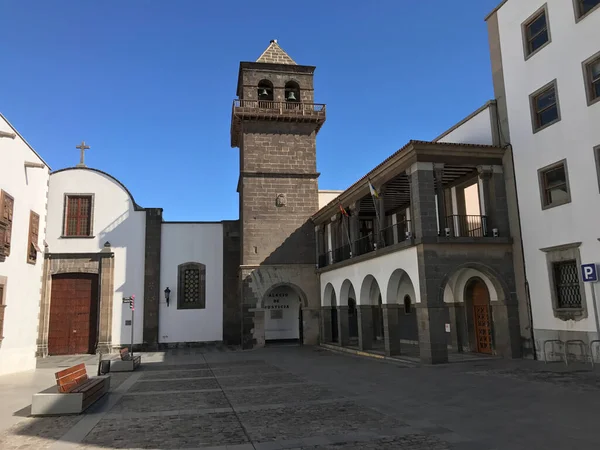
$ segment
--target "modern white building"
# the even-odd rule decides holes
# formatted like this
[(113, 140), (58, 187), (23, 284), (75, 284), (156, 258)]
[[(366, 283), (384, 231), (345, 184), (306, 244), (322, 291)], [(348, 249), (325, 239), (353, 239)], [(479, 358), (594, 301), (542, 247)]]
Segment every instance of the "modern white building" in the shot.
[(46, 224), (48, 182), (50, 169), (42, 159), (2, 115), (0, 115), (0, 325), (0, 375), (35, 368), (35, 359), (40, 293), (42, 282), (42, 269), (44, 261), (43, 240)]
[[(525, 262), (537, 353), (543, 359), (544, 341), (559, 340), (563, 342), (548, 343), (548, 353), (553, 348), (561, 353), (567, 341), (582, 340), (586, 347), (591, 340), (598, 339), (598, 314), (593, 303), (595, 285), (583, 281), (581, 264), (600, 263), (600, 247), (598, 225), (600, 218), (599, 176), (600, 152), (600, 0), (509, 0), (501, 3), (487, 18), (495, 93), (498, 104), (503, 145), (510, 144), (513, 150)], [(569, 353), (581, 353), (581, 342), (569, 342)]]

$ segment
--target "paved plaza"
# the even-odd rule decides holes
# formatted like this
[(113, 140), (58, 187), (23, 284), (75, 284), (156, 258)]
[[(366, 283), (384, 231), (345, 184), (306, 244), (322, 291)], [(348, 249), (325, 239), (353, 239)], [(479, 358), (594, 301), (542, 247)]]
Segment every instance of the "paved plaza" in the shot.
[(0, 448), (4, 450), (23, 449), (226, 449), (235, 450), (258, 449), (433, 449), (479, 450), (496, 449), (597, 449), (600, 396), (600, 373), (587, 366), (568, 367), (532, 361), (508, 361), (488, 359), (433, 367), (405, 365), (335, 353), (315, 347), (278, 347), (247, 351), (213, 351), (186, 349), (144, 354), (142, 368), (132, 373), (111, 374), (111, 392), (82, 415), (38, 418), (27, 417), (32, 393), (51, 384), (55, 370), (84, 361), (92, 375), (96, 369), (96, 358), (87, 356), (43, 359), (39, 361), (37, 372), (0, 377)]

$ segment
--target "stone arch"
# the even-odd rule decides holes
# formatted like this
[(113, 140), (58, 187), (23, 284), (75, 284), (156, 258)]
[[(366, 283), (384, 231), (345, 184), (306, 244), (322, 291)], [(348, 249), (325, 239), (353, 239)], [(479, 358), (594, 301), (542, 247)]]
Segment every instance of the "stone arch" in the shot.
[(258, 84), (257, 89), (257, 97), (259, 101), (274, 101), (274, 95), (273, 84), (270, 80), (266, 79), (262, 79)]
[(308, 307), (308, 300), (306, 295), (302, 289), (296, 285), (292, 283), (286, 282), (280, 282), (282, 283), (277, 283), (271, 286), (267, 289), (262, 297), (260, 307), (264, 307), (264, 302), (267, 297), (274, 291), (282, 287), (288, 287), (294, 291), (298, 295), (300, 303), (302, 307)]
[(337, 306), (337, 300), (335, 290), (332, 284), (331, 283), (327, 283), (325, 287), (324, 292), (322, 299), (322, 306), (329, 306), (333, 307)]
[(386, 296), (386, 304), (392, 304), (396, 303), (402, 306), (404, 305), (404, 299), (407, 294), (410, 298), (412, 304), (418, 303), (417, 302), (416, 294), (413, 282), (407, 272), (402, 269), (396, 269), (391, 275), (387, 285)]
[(379, 303), (379, 297), (381, 296), (381, 292), (377, 281), (374, 276), (369, 274), (364, 278), (361, 286), (359, 300), (358, 305), (372, 305), (377, 306)]
[(356, 301), (357, 299), (354, 287), (352, 283), (349, 279), (345, 279), (341, 286), (339, 300), (339, 306), (347, 306), (349, 305), (348, 301), (350, 298)]
[(290, 102), (301, 102), (300, 95), (300, 87), (299, 83), (293, 80), (288, 80), (285, 85), (285, 101)]
[(440, 294), (442, 300), (446, 303), (456, 302), (459, 303), (464, 303), (464, 294), (466, 285), (469, 280), (474, 277), (479, 277), (485, 284), (488, 290), (490, 297), (490, 303), (500, 302), (505, 305), (510, 297), (510, 291), (504, 279), (491, 268), (479, 263), (470, 263), (459, 266), (450, 274), (445, 276), (442, 282)]

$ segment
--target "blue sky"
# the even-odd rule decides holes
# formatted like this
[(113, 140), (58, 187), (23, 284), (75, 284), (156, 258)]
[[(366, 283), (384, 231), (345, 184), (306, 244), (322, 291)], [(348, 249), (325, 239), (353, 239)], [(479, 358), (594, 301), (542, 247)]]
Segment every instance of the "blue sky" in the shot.
[(320, 189), (344, 189), (411, 139), (432, 139), (493, 97), (485, 17), (500, 0), (378, 0), (374, 1), (306, 0), (300, 2), (229, 0), (172, 0), (85, 1), (77, 0), (4, 0), (0, 17), (1, 64), (0, 69), (0, 110), (55, 170), (77, 164), (80, 155), (75, 147), (83, 138), (91, 147), (86, 156), (86, 165), (108, 172), (125, 183), (141, 206), (163, 207), (165, 220), (217, 220), (238, 218), (237, 180), (239, 167), (238, 150), (230, 147), (230, 118), (240, 61), (255, 61), (273, 38), (298, 64), (315, 65), (315, 102), (327, 104), (328, 119), (317, 138), (317, 159)]

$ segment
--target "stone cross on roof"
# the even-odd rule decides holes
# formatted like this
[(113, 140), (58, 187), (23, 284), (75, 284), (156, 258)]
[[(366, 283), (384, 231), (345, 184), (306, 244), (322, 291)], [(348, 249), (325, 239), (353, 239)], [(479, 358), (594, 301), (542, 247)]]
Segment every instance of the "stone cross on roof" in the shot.
[(86, 167), (85, 163), (84, 162), (84, 151), (91, 148), (87, 145), (86, 145), (85, 141), (83, 141), (77, 146), (75, 147), (78, 149), (80, 149), (80, 163), (76, 166), (79, 167)]
[(267, 48), (256, 61), (260, 63), (267, 63), (282, 64), (297, 65), (297, 63), (278, 45), (277, 40), (271, 40), (270, 44)]

